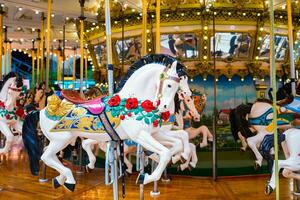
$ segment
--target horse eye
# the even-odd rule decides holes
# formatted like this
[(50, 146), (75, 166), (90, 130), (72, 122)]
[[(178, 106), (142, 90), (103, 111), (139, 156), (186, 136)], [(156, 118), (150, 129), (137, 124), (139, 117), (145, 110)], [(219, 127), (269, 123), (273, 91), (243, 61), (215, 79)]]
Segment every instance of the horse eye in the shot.
[(187, 102), (190, 102), (190, 99), (188, 99)]
[(168, 84), (168, 88), (171, 88), (171, 86), (172, 85)]

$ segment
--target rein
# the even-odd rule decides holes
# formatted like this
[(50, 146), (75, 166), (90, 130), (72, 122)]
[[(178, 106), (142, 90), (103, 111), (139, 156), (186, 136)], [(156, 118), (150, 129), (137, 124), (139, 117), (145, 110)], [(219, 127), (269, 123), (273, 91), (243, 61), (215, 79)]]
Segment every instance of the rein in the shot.
[(20, 92), (23, 90), (20, 88), (9, 87), (9, 89), (13, 91)]
[(163, 84), (165, 80), (170, 80), (174, 81), (178, 83), (180, 83), (180, 78), (173, 76), (168, 75), (167, 72), (169, 68), (169, 67), (170, 66), (166, 67), (160, 75), (160, 80), (158, 89), (158, 93), (156, 97), (158, 105), (157, 103), (158, 106), (160, 101), (160, 100), (162, 97), (162, 90)]

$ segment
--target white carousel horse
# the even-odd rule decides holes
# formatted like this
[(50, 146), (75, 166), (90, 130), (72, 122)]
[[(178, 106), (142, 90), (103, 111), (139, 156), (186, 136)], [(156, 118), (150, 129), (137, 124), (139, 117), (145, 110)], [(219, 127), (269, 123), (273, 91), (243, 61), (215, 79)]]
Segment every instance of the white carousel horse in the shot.
[[(146, 184), (159, 179), (163, 171), (171, 158), (171, 153), (169, 149), (162, 145), (152, 137), (152, 133), (157, 132), (159, 126), (162, 122), (161, 113), (168, 110), (179, 87), (179, 79), (176, 68), (178, 63), (174, 61), (171, 67), (167, 69), (164, 65), (156, 64), (147, 64), (133, 72), (129, 77), (121, 91), (116, 95), (109, 99), (109, 108), (112, 113), (117, 111), (112, 108), (120, 105), (120, 101), (124, 102), (131, 98), (133, 99), (136, 93), (143, 93), (143, 98), (139, 99), (143, 105), (139, 105), (138, 109), (144, 108), (144, 111), (128, 114), (126, 115), (115, 115), (121, 119), (119, 126), (114, 129), (120, 139), (130, 139), (140, 144), (146, 149), (160, 155), (159, 164), (152, 174), (140, 174), (138, 181)], [(58, 159), (56, 154), (69, 144), (75, 141), (77, 137), (94, 139), (99, 142), (103, 142), (112, 140), (108, 133), (104, 133), (98, 134), (76, 130), (64, 131), (56, 131), (52, 129), (59, 123), (52, 118), (50, 119), (45, 108), (40, 111), (40, 126), (43, 133), (50, 142), (47, 148), (41, 157), (45, 164), (52, 168), (56, 169), (60, 174), (53, 180), (55, 184), (64, 185), (68, 190), (74, 191), (76, 182), (70, 169), (64, 166)], [(68, 112), (80, 115), (81, 105)], [(152, 92), (156, 90), (156, 97), (153, 104), (149, 99), (152, 99)], [(153, 118), (150, 119), (143, 113), (148, 111)], [(91, 104), (90, 109), (96, 108), (96, 104)], [(80, 121), (80, 123), (86, 123), (86, 121)]]
[[(195, 159), (196, 153), (195, 148), (190, 144), (187, 132), (180, 130), (172, 130), (174, 121), (171, 121), (171, 124), (162, 125), (161, 130), (153, 134), (153, 137), (159, 141), (162, 144), (166, 146), (170, 149), (172, 153), (172, 162), (175, 163), (182, 157), (189, 162), (191, 157)], [(181, 99), (185, 101), (191, 115), (195, 121), (200, 121), (200, 116), (196, 109), (191, 96), (191, 92), (188, 85), (188, 78), (189, 77), (185, 76), (180, 77), (180, 81), (178, 95)], [(92, 150), (92, 145), (97, 145), (97, 141), (89, 139), (82, 140), (83, 149), (86, 151), (89, 158), (89, 163), (85, 168), (87, 172), (88, 172), (95, 167), (96, 158)], [(132, 172), (132, 165), (126, 157), (127, 153), (132, 153), (136, 151), (136, 143), (130, 141), (126, 141), (124, 147), (124, 161), (127, 166), (127, 172), (131, 174)], [(173, 116), (175, 109), (175, 102), (172, 102), (170, 111)], [(104, 142), (98, 146), (102, 149), (100, 150), (106, 151), (106, 146)], [(151, 158), (158, 162), (159, 160), (157, 154), (152, 154)], [(196, 166), (197, 160), (193, 159), (191, 166)], [(143, 94), (134, 93), (141, 97)], [(155, 95), (153, 92), (153, 97)], [(173, 156), (175, 154), (177, 156)]]
[[(296, 96), (291, 103), (285, 105), (280, 109), (281, 113), (278, 116), (277, 124), (279, 124), (281, 129), (282, 128), (286, 130), (282, 134), (284, 135), (279, 135), (278, 139), (282, 147), (286, 160), (278, 160), (278, 172), (283, 168), (282, 174), (284, 177), (289, 178), (300, 180), (300, 175), (294, 172), (300, 171), (300, 147), (299, 143), (300, 139), (300, 131), (299, 127), (300, 123), (299, 115), (300, 111), (299, 107), (300, 103), (300, 97)], [(276, 185), (275, 182), (275, 164), (272, 167), (272, 173), (271, 178), (266, 187), (265, 194), (271, 194), (274, 190)], [(274, 141), (270, 140), (271, 144), (269, 148), (274, 146)], [(271, 154), (271, 152), (268, 153)], [(270, 127), (273, 128), (275, 127)], [(267, 145), (269, 144), (264, 144)]]
[(19, 111), (21, 111), (16, 109), (16, 100), (20, 94), (22, 89), (23, 83), (21, 78), (14, 77), (10, 77), (12, 78), (7, 79), (2, 88), (0, 94), (0, 130), (1, 132), (6, 138), (5, 146), (1, 149), (0, 150), (0, 155), (3, 154), (7, 153), (10, 149), (14, 138), (14, 135), (11, 130), (13, 129), (19, 132), (20, 134), (22, 131), (22, 123), (20, 119), (19, 112)]
[[(200, 115), (197, 111), (194, 104), (194, 100), (190, 97), (192, 96), (185, 95), (190, 93), (189, 90), (185, 91), (183, 90), (178, 91), (176, 96), (179, 96), (180, 99), (185, 102), (189, 113), (195, 121), (200, 121)], [(92, 151), (92, 145), (96, 145), (98, 141), (89, 140), (91, 139), (87, 139), (82, 141), (83, 148), (87, 153), (89, 157), (90, 163), (85, 167), (88, 173), (90, 169), (94, 169), (94, 165), (96, 161), (95, 155)], [(127, 155), (131, 153), (136, 153), (136, 149), (137, 145), (136, 143), (129, 140), (124, 141), (124, 161), (127, 167), (126, 172), (130, 174), (132, 173), (133, 166), (131, 162), (127, 159)], [(196, 165), (198, 160), (197, 157), (195, 144), (189, 143), (189, 148), (190, 146), (191, 151), (184, 165), (181, 165), (181, 169), (182, 171), (188, 167), (189, 165), (194, 168)], [(168, 125), (163, 125), (162, 128), (171, 129), (167, 132), (164, 133), (167, 135), (179, 139), (185, 144), (188, 139), (186, 133), (182, 133), (171, 131), (172, 128), (175, 128), (175, 126), (171, 127)], [(187, 84), (187, 77), (183, 76), (180, 81), (180, 88), (187, 89), (185, 84)], [(106, 144), (102, 142), (99, 146), (101, 150), (106, 151)], [(177, 162), (178, 159), (180, 159), (181, 154), (177, 154), (176, 158), (172, 159), (173, 163)], [(155, 155), (148, 156), (158, 162), (159, 158)], [(174, 116), (171, 116), (168, 123), (174, 124)], [(175, 116), (179, 114), (175, 112)], [(173, 145), (165, 145), (168, 147)], [(175, 104), (178, 103), (175, 99)], [(153, 137), (156, 138), (154, 133)], [(173, 113), (174, 111), (170, 112)], [(174, 98), (177, 99), (177, 97)]]
[[(259, 151), (258, 148), (265, 137), (265, 136), (273, 134), (271, 127), (271, 123), (273, 118), (273, 111), (271, 101), (266, 99), (256, 101), (254, 104), (240, 105), (230, 113), (230, 120), (232, 133), (235, 139), (240, 138), (243, 143), (243, 148), (241, 149), (246, 149), (247, 145), (249, 146), (255, 155), (256, 158), (255, 163), (255, 168), (261, 167), (263, 159), (263, 157)], [(291, 101), (291, 84), (286, 84), (277, 91), (277, 105), (284, 105)], [(277, 122), (280, 128), (285, 128), (286, 122), (284, 121)], [(300, 85), (298, 82), (296, 90), (298, 96), (300, 91)], [(247, 143), (245, 143), (244, 138)]]

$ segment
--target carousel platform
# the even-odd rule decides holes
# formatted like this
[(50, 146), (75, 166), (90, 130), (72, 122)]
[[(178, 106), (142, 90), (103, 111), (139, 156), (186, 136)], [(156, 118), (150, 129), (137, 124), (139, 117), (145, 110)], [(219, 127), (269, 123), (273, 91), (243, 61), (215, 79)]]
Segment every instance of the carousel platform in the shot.
[[(76, 166), (72, 166), (75, 177), (78, 183), (73, 193), (67, 191), (63, 188), (53, 189), (50, 181), (44, 183), (39, 183), (38, 178), (30, 175), (26, 154), (15, 150), (9, 154), (1, 156), (0, 173), (0, 185), (3, 189), (0, 193), (0, 200), (4, 200), (11, 199), (15, 200), (20, 199), (24, 200), (35, 199), (89, 199), (108, 200), (112, 199), (112, 187), (104, 185), (104, 169), (97, 169), (88, 174), (79, 174), (75, 173)], [(154, 184), (145, 185), (145, 199), (167, 200), (170, 199), (183, 200), (187, 199), (192, 200), (257, 200), (268, 200), (275, 199), (275, 195), (267, 196), (264, 195), (264, 188), (268, 175), (225, 177), (220, 177), (216, 183), (211, 178), (171, 175), (171, 183), (159, 182), (160, 196), (153, 198), (149, 194)], [(139, 187), (135, 184), (135, 180), (138, 174), (134, 174), (130, 177), (126, 178), (126, 199), (133, 200), (139, 199)], [(292, 186), (291, 181), (281, 178), (280, 198), (284, 200), (291, 199), (298, 199), (291, 194)], [(58, 173), (47, 167), (47, 178), (50, 180)]]

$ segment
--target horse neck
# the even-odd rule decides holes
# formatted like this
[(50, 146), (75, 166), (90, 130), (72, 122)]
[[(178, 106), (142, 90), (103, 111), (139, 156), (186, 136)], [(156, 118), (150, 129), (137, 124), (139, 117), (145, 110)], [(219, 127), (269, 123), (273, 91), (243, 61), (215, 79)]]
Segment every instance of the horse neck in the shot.
[(16, 98), (14, 98), (10, 95), (7, 95), (7, 100), (5, 102), (5, 106), (7, 110), (13, 110), (15, 106), (16, 100)]
[(127, 81), (121, 91), (118, 93), (121, 98), (127, 98), (132, 96), (137, 98), (141, 100), (147, 99), (148, 100), (154, 100), (156, 94), (157, 82), (160, 74), (164, 68), (164, 66), (160, 65), (149, 65), (141, 68), (134, 72), (131, 76)]

